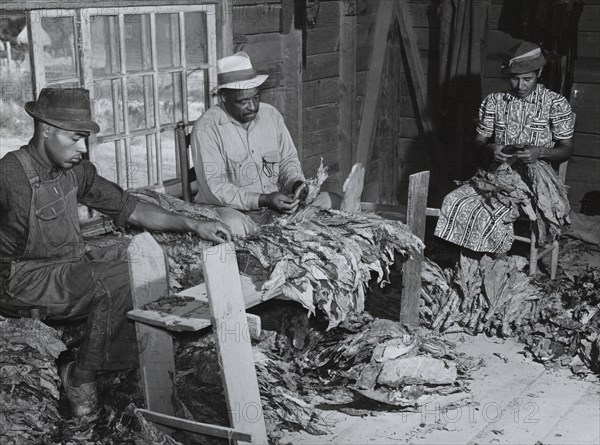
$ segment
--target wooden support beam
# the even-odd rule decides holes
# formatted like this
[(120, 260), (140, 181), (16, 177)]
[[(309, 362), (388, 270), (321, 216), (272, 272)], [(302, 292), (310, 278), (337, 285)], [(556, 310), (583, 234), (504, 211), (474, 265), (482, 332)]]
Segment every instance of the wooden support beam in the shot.
[(221, 0), (221, 4), (219, 14), (219, 20), (218, 27), (221, 31), (219, 43), (217, 51), (217, 57), (220, 58), (233, 54), (233, 0)]
[[(281, 36), (283, 67), (284, 107), (282, 111), (285, 123), (296, 146), (300, 161), (303, 157), (303, 94), (302, 61), (303, 45), (302, 30), (294, 28), (292, 20), (286, 33)], [(284, 7), (284, 14), (288, 15), (293, 13), (293, 4)]]
[(341, 179), (347, 177), (355, 161), (356, 133), (357, 118), (356, 107), (356, 87), (357, 37), (357, 15), (347, 15), (347, 12), (354, 0), (344, 0), (339, 8), (340, 14), (340, 50), (339, 107), (340, 111), (339, 122), (339, 137), (338, 154)]
[[(136, 323), (136, 331), (144, 397), (148, 409), (165, 414), (173, 414), (173, 407), (171, 403), (173, 392), (174, 353), (172, 340), (169, 334), (163, 329), (140, 323)], [(134, 309), (139, 309), (161, 297), (168, 295), (167, 262), (165, 254), (160, 246), (148, 232), (133, 237), (128, 248), (129, 268), (131, 288)]]
[(389, 0), (382, 0), (378, 2), (378, 8), (376, 20), (374, 26), (373, 46), (363, 103), (360, 128), (356, 150), (355, 161), (361, 163), (368, 171), (368, 163), (371, 157), (374, 139), (376, 131), (378, 114), (378, 109), (387, 42), (388, 33), (393, 17), (393, 2)]
[[(400, 322), (410, 326), (417, 327), (419, 323), (419, 302), (421, 290), (421, 274), (423, 255), (422, 253), (419, 258), (411, 258), (403, 264)], [(425, 232), (427, 200), (430, 171), (425, 171), (414, 174), (409, 177), (409, 186), (407, 212), (407, 223), (413, 234), (424, 240)]]
[[(202, 263), (216, 340), (216, 345), (231, 425), (234, 430), (252, 435), (254, 443), (266, 444), (268, 441), (254, 363), (250, 338), (242, 333), (248, 332), (243, 295), (234, 243), (225, 243), (203, 250)], [(249, 443), (239, 439), (237, 443)]]

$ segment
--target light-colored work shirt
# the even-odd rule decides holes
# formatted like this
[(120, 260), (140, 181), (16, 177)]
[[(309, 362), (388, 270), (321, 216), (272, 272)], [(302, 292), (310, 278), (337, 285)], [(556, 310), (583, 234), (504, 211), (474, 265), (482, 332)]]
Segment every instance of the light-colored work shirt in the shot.
[(294, 143), (285, 125), (282, 115), (272, 105), (261, 103), (257, 116), (249, 125), (247, 130), (238, 122), (227, 114), (221, 104), (213, 107), (203, 114), (194, 124), (191, 137), (191, 151), (196, 172), (199, 190), (195, 198), (196, 202), (230, 207), (246, 211), (259, 209), (259, 195), (279, 191), (290, 192), (295, 181), (305, 181)]

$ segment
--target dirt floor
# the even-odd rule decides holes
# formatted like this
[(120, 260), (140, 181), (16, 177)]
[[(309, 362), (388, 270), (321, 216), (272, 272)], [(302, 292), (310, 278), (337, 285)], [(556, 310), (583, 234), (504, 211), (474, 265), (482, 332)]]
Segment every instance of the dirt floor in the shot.
[(403, 443), (426, 444), (596, 444), (600, 443), (600, 386), (596, 377), (591, 377), (586, 380), (576, 379), (568, 369), (547, 369), (541, 364), (533, 362), (525, 353), (523, 345), (512, 339), (504, 340), (483, 336), (449, 335), (457, 346), (457, 350), (483, 359), (486, 364), (472, 373), (473, 380), (469, 382), (470, 396), (462, 401), (449, 402), (443, 397), (431, 401), (415, 413), (382, 413), (365, 417), (354, 417), (338, 412), (331, 412), (329, 419), (332, 423), (331, 434), (323, 436), (315, 436), (302, 432), (286, 433), (281, 440), (281, 444), (392, 444)]

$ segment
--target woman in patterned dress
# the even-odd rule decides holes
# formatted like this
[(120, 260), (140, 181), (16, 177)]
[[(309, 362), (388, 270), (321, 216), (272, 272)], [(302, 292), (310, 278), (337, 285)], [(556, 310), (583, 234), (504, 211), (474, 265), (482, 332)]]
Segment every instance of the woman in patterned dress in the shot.
[(476, 176), (445, 197), (435, 232), (436, 236), (476, 252), (501, 253), (508, 251), (514, 240), (513, 223), (520, 213), (525, 213), (538, 221), (539, 236), (540, 242), (560, 232), (560, 227), (568, 222), (569, 207), (565, 189), (557, 178), (550, 164), (562, 162), (569, 159), (572, 153), (573, 119), (571, 108), (565, 97), (546, 88), (537, 82), (546, 60), (540, 46), (530, 42), (522, 42), (510, 51), (508, 59), (502, 66), (501, 71), (510, 75), (511, 90), (488, 95), (480, 105), (476, 141), (479, 149), (486, 149), (492, 151), (494, 160), (488, 170), (480, 170)]

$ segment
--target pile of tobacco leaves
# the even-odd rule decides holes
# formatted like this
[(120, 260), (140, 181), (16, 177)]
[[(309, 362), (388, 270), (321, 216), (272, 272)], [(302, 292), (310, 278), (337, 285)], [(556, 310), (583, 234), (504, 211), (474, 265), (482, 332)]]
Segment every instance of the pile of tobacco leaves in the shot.
[(57, 360), (68, 354), (60, 332), (38, 320), (23, 318), (19, 319), (4, 319), (0, 321), (0, 443), (17, 445), (39, 443), (84, 444), (108, 444), (123, 443), (172, 445), (178, 443), (149, 424), (135, 408), (144, 404), (137, 384), (138, 377), (136, 371), (100, 374), (99, 391), (102, 409), (95, 414), (78, 419), (69, 416), (67, 403), (57, 371)]
[(566, 188), (553, 170), (552, 166), (544, 162), (538, 162), (526, 165), (519, 162), (511, 166), (505, 163), (488, 170), (479, 170), (475, 176), (464, 183), (469, 185), (482, 196), (487, 203), (491, 205), (501, 204), (512, 209), (511, 213), (514, 221), (521, 213), (527, 215), (531, 220), (536, 222), (539, 243), (543, 244), (548, 240), (552, 240), (561, 233), (561, 229), (569, 220), (570, 208)]
[(577, 374), (600, 373), (600, 268), (591, 266), (592, 250), (598, 255), (598, 249), (577, 241), (562, 240), (559, 261), (559, 273), (556, 280), (534, 281), (523, 272), (527, 263), (526, 258), (515, 256), (493, 260), (485, 255), (480, 260), (462, 256), (454, 268), (443, 269), (426, 258), (422, 270), (423, 288), (420, 308), (421, 322), (437, 332), (466, 332), (470, 334), (484, 333), (497, 336), (514, 336), (527, 345), (527, 349), (535, 359), (548, 365), (568, 366)]
[[(411, 255), (418, 255), (424, 248), (423, 243), (403, 223), (384, 219), (372, 213), (350, 213), (322, 209), (309, 219), (294, 222), (284, 217), (260, 228), (255, 233), (235, 240), (238, 265), (241, 272), (263, 282), (261, 291), (268, 295), (282, 295), (290, 300), (299, 302), (313, 315), (318, 309), (329, 321), (330, 328), (339, 324), (351, 313), (361, 313), (364, 308), (365, 292), (372, 273), (377, 276), (376, 282), (381, 286), (387, 285), (390, 267), (398, 258), (406, 259)], [(211, 244), (200, 240), (194, 233), (153, 233), (154, 237), (168, 254), (170, 288), (173, 293), (203, 282), (202, 261), (202, 251)], [(212, 210), (149, 190), (141, 190), (137, 196), (175, 212), (198, 218), (211, 217)]]
[[(259, 339), (253, 342), (254, 357), (268, 435), (275, 443), (283, 430), (304, 430), (312, 434), (326, 434), (335, 423), (335, 412), (340, 411), (352, 415), (363, 415), (378, 411), (414, 411), (424, 404), (434, 401), (447, 405), (458, 405), (470, 402), (467, 386), (470, 373), (483, 364), (481, 360), (455, 353), (452, 342), (429, 331), (410, 332), (394, 321), (375, 318), (366, 313), (348, 316), (342, 324), (328, 330), (326, 321), (315, 317), (307, 318), (306, 311), (297, 304), (281, 302), (265, 310), (271, 313), (261, 313), (264, 329)], [(228, 422), (213, 336), (205, 335), (201, 337), (181, 341), (178, 348), (176, 366), (178, 370), (176, 381), (180, 414), (197, 420), (224, 424)]]

